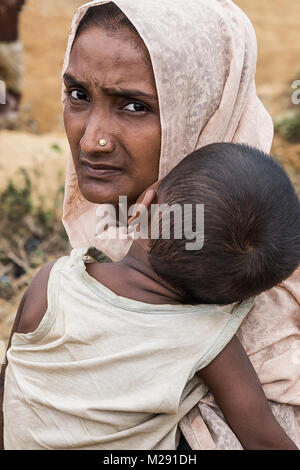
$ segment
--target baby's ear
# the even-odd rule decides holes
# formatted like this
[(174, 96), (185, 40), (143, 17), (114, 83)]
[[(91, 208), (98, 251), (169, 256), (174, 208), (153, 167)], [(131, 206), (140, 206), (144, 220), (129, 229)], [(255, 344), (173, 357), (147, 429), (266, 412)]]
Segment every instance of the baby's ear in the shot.
[(144, 211), (148, 211), (151, 206), (151, 204), (153, 204), (157, 202), (157, 193), (154, 189), (150, 189), (148, 190), (147, 190), (139, 203), (135, 204), (132, 217), (128, 220), (128, 224), (132, 223), (136, 218), (140, 216), (140, 214)]

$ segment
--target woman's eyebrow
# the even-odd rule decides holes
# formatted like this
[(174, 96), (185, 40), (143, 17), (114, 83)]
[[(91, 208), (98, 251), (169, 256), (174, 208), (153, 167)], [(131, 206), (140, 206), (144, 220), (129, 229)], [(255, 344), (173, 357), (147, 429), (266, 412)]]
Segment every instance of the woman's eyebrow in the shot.
[(64, 73), (63, 78), (63, 80), (72, 86), (75, 86), (87, 88), (87, 82), (82, 82), (77, 80), (71, 75), (67, 73)]
[(151, 100), (156, 100), (157, 102), (157, 97), (141, 91), (137, 89), (126, 89), (114, 87), (107, 87), (103, 86), (105, 87), (100, 87), (103, 92), (109, 95), (115, 96), (132, 97), (145, 97)]
[[(146, 98), (157, 101), (158, 97), (136, 89), (126, 89), (115, 87), (108, 87), (104, 86), (102, 87), (98, 85), (98, 89), (99, 88), (105, 93), (109, 95), (115, 96), (128, 97), (144, 97)], [(87, 88), (88, 86), (87, 82), (77, 81), (71, 74), (65, 73), (63, 77), (64, 81), (69, 83), (71, 86), (75, 86)]]

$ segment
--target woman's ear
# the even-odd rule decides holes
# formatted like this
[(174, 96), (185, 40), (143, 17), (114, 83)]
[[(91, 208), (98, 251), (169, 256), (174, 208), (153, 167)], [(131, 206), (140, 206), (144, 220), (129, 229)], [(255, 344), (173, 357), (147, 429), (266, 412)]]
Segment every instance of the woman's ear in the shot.
[(150, 209), (151, 205), (152, 204), (156, 203), (157, 199), (157, 192), (153, 189), (148, 189), (145, 193), (142, 199), (139, 203), (135, 204), (133, 210), (133, 214), (128, 221), (128, 225), (130, 224), (145, 211), (149, 212), (147, 211)]

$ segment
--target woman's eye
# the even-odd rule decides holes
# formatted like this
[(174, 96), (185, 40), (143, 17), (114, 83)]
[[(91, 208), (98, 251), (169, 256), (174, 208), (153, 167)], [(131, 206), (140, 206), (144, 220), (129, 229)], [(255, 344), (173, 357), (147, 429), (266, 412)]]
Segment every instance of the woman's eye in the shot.
[(74, 90), (68, 90), (67, 92), (68, 96), (74, 100), (75, 101), (85, 100), (87, 97), (85, 93), (83, 91), (79, 90)]
[(133, 102), (134, 103), (130, 103), (123, 108), (126, 109), (131, 112), (141, 112), (148, 111), (148, 108), (142, 104), (141, 103)]

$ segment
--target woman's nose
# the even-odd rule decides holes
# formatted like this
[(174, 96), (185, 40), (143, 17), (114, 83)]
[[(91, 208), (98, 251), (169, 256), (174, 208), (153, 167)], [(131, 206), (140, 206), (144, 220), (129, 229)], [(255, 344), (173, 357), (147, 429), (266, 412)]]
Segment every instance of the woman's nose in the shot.
[(95, 118), (89, 119), (86, 126), (84, 134), (80, 141), (81, 151), (86, 154), (99, 153), (112, 153), (115, 147), (115, 142), (112, 133), (108, 131), (110, 125), (106, 124), (105, 127), (102, 119), (101, 121), (98, 116)]

